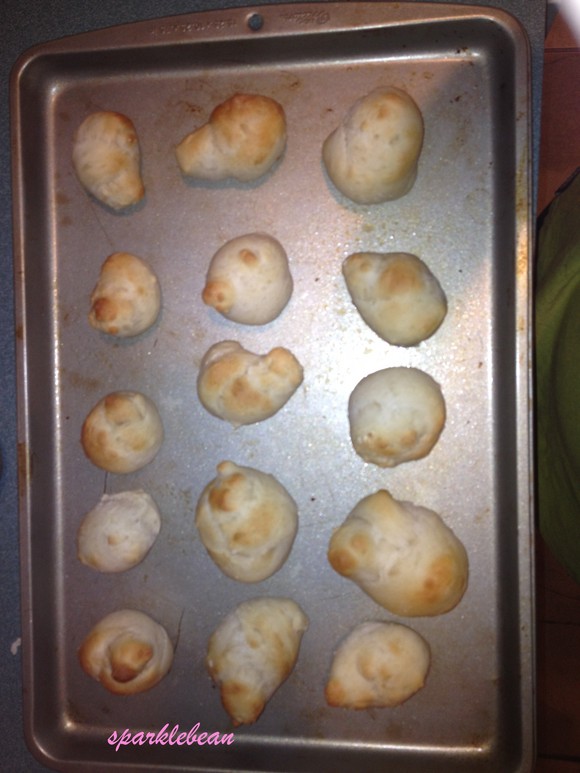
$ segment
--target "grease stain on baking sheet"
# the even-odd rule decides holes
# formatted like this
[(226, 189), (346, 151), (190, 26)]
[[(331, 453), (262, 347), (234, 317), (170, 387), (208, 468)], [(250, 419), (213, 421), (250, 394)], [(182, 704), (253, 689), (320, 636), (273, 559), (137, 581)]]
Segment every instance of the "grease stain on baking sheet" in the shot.
[(80, 389), (83, 391), (94, 392), (102, 388), (102, 384), (100, 380), (96, 378), (86, 376), (76, 372), (63, 368), (60, 369), (62, 379), (67, 381), (72, 387)]
[(490, 508), (485, 508), (485, 509), (477, 513), (474, 519), (474, 522), (479, 524), (485, 521), (491, 516), (491, 512)]
[(287, 84), (287, 88), (292, 91), (296, 91), (302, 87), (302, 83), (300, 79), (295, 78)]
[(191, 488), (183, 488), (171, 482), (165, 482), (158, 487), (158, 494), (160, 501), (171, 501), (171, 511), (175, 512), (179, 511), (188, 513), (193, 511), (194, 503), (194, 499)]
[(177, 100), (177, 106), (184, 109), (186, 113), (197, 115), (203, 115), (205, 111), (199, 104), (192, 103), (184, 99)]
[(18, 471), (19, 473), (18, 477), (19, 495), (22, 498), (26, 492), (28, 485), (31, 481), (33, 476), (33, 455), (29, 451), (28, 444), (25, 442), (19, 442), (17, 448)]
[(385, 736), (391, 741), (400, 741), (404, 738), (404, 733), (403, 729), (399, 723), (391, 722), (386, 725), (385, 730)]
[[(321, 724), (327, 719), (330, 709), (326, 706), (318, 706), (318, 707), (310, 709), (303, 708), (303, 715), (308, 723), (309, 730), (313, 738), (323, 740), (328, 736), (321, 727)], [(306, 683), (302, 681), (300, 685), (301, 690), (305, 691), (312, 688), (312, 684)], [(289, 735), (292, 733), (291, 727)]]

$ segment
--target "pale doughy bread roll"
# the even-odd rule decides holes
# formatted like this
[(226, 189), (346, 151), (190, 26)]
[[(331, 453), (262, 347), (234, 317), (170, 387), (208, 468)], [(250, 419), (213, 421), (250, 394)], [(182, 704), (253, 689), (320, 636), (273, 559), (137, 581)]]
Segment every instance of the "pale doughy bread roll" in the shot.
[(267, 355), (260, 355), (247, 351), (236, 341), (223, 341), (212, 346), (202, 359), (197, 384), (198, 394), (201, 402), (210, 413), (236, 426), (251, 424), (269, 418), (282, 408), (303, 381), (303, 368), (290, 351), (281, 347), (274, 348)]
[(235, 322), (251, 325), (262, 325), (270, 322), (278, 316), (290, 299), (293, 287), (287, 256), (281, 244), (270, 235), (259, 233), (251, 233), (231, 239), (217, 251), (211, 261), (202, 295), (204, 303), (214, 308), (225, 317)]
[(356, 583), (376, 602), (394, 614), (402, 616), (433, 616), (443, 614), (454, 608), (464, 595), (468, 581), (468, 558), (463, 544), (437, 513), (411, 503), (396, 501), (386, 490), (379, 490), (358, 503), (340, 527), (334, 531), (329, 544), (328, 559), (334, 570)]
[(446, 297), (437, 279), (423, 261), (409, 253), (369, 253), (354, 253), (344, 261), (342, 269), (346, 284), (354, 304), (369, 327), (382, 338), (393, 345), (413, 346), (430, 337), (440, 326), (447, 312)]
[(162, 445), (164, 434), (161, 418), (155, 405), (151, 399), (139, 392), (127, 391), (112, 392), (99, 401), (89, 413), (82, 427), (81, 442), (86, 455), (96, 466), (113, 473), (128, 473), (136, 471), (152, 461)]
[(143, 197), (145, 193), (140, 170), (140, 150), (137, 133), (131, 120), (124, 115), (109, 111), (101, 111), (90, 114), (79, 127), (74, 137), (72, 158), (75, 171), (80, 182), (95, 198), (115, 210), (121, 210), (137, 204)]
[(120, 695), (130, 695), (148, 690), (154, 686), (167, 674), (171, 667), (174, 653), (173, 646), (165, 629), (146, 614), (133, 609), (122, 609), (109, 614), (96, 624), (84, 640), (78, 652), (79, 661), (84, 671), (111, 692)]
[(338, 190), (353, 201), (360, 204), (374, 204), (399, 198), (409, 192), (416, 180), (418, 159), (422, 148), (424, 130), (421, 112), (411, 97), (403, 91), (394, 87), (379, 87), (353, 104), (341, 123), (324, 142), (322, 156), (328, 175)]
[(357, 709), (392, 707), (402, 704), (424, 686), (430, 666), (430, 649), (424, 639), (412, 629), (395, 622), (367, 622), (355, 627), (340, 644), (334, 656), (329, 677), (325, 690), (325, 697), (329, 706)]
[(151, 267), (142, 259), (129, 253), (117, 252), (109, 256), (102, 265), (98, 281), (91, 295), (91, 306), (88, 319), (92, 327), (110, 335), (120, 337), (132, 337), (144, 332), (156, 321), (160, 311), (161, 297), (159, 282)]
[(196, 524), (203, 544), (214, 561), (227, 576), (242, 582), (259, 582), (272, 575), (283, 565), (291, 549), (298, 526), (297, 506), (288, 492), (274, 476), (252, 468), (239, 466), (229, 461), (223, 461), (217, 466), (218, 475), (203, 491), (196, 508)]
[(429, 375), (418, 369), (407, 367), (396, 367), (377, 371), (362, 379), (351, 393), (348, 408), (351, 438), (355, 451), (366, 461), (382, 467), (393, 467), (400, 464), (425, 457), (436, 443), (444, 426), (446, 414), (445, 403), (440, 387)]
[(101, 572), (123, 572), (137, 565), (145, 558), (158, 536), (161, 525), (161, 517), (156, 504), (149, 494), (141, 490), (119, 492), (111, 495), (105, 494), (94, 508), (86, 514), (82, 521), (77, 534), (77, 556), (82, 563)]
[(236, 94), (214, 108), (207, 123), (184, 138), (176, 149), (177, 160), (183, 174), (200, 180), (215, 181), (233, 178), (241, 182), (250, 182), (262, 177), (282, 155), (286, 145), (286, 122), (284, 110), (278, 102), (265, 96), (252, 94)]
[(220, 689), (223, 706), (232, 719), (235, 726), (254, 723), (258, 718), (274, 693), (290, 674), (297, 660), (302, 636), (308, 625), (308, 618), (297, 603), (290, 599), (265, 597), (253, 599), (242, 603), (223, 619), (209, 639), (206, 662), (209, 673)]

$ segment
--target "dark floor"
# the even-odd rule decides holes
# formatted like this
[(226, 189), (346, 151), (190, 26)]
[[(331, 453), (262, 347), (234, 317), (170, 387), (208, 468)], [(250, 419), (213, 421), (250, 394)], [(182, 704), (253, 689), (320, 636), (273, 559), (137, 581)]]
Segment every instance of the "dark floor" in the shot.
[[(537, 773), (580, 773), (580, 586), (571, 579), (538, 536), (536, 553), (537, 569), (537, 685), (538, 753)], [(580, 43), (574, 39), (563, 17), (559, 15), (551, 27), (546, 40), (538, 205), (539, 212), (549, 203), (558, 187), (580, 164)]]

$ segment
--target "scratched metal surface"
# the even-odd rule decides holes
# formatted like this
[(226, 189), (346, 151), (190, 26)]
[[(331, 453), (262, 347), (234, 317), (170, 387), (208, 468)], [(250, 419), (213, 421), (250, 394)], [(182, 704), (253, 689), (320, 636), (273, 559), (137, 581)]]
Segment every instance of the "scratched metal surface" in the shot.
[[(44, 763), (57, 769), (254, 770), (529, 770), (533, 744), (531, 611), (528, 261), (529, 255), (529, 91), (526, 42), (519, 26), (503, 12), (446, 5), (328, 3), (259, 8), (265, 23), (257, 33), (247, 27), (251, 9), (212, 12), (122, 27), (48, 44), (22, 57), (13, 80), (20, 430), (23, 482), (21, 494), (26, 728), (29, 742)], [(433, 655), (427, 687), (398, 709), (351, 712), (327, 708), (322, 692), (333, 649), (353, 625), (368, 619), (395, 619), (331, 569), (325, 558), (329, 535), (361, 497), (379, 488), (439, 511), (466, 546), (470, 561), (470, 586), (460, 606), (443, 617), (402, 620), (426, 637)], [(296, 668), (254, 726), (236, 730), (236, 742), (229, 748), (133, 747), (114, 753), (105, 741), (115, 728), (158, 729), (167, 722), (221, 731), (232, 729), (203, 665), (207, 638), (224, 614), (245, 598), (266, 594), (291, 596), (311, 619)], [(257, 585), (241, 585), (223, 576), (207, 556), (192, 525), (196, 499), (223, 458), (274, 473), (299, 503), (300, 527), (291, 555), (277, 575)], [(354, 205), (332, 191), (320, 163), (321, 144), (354, 99), (385, 82), (407, 89), (423, 112), (427, 132), (416, 185), (403, 200), (370, 207)], [(391, 365), (417, 365), (441, 383), (449, 415), (440, 441), (427, 458), (386, 471), (361, 462), (350, 445), (346, 407), (350, 391), (365, 374)], [(172, 147), (235, 90), (268, 94), (285, 106), (289, 143), (281, 164), (264, 180), (252, 185), (187, 185), (178, 173)], [(367, 329), (349, 300), (339, 266), (348, 253), (366, 250), (416, 252), (439, 277), (449, 300), (448, 317), (433, 338), (410, 350), (387, 345)], [(305, 382), (283, 410), (267, 422), (235, 430), (204, 412), (194, 391), (199, 361), (211, 343), (232, 338), (260, 354), (279, 344), (291, 349), (304, 366)], [(281, 317), (265, 327), (248, 328), (225, 321), (199, 300), (209, 259), (225, 240), (254, 229), (271, 233), (286, 247), (294, 280), (294, 295)], [(129, 699), (114, 698), (80, 671), (75, 651), (94, 622), (114, 608), (142, 608), (163, 623), (177, 643), (173, 670), (154, 690)], [(108, 108), (131, 116), (140, 137), (147, 200), (135, 213), (119, 216), (105, 211), (81, 190), (70, 165), (72, 134), (87, 113)], [(142, 486), (156, 499), (164, 518), (160, 537), (145, 562), (121, 576), (98, 575), (76, 561), (75, 536), (80, 519), (102, 494)], [(84, 458), (79, 441), (81, 423), (94, 402), (113, 389), (139, 389), (155, 399), (165, 424), (166, 442), (153, 464), (130, 476), (105, 475)], [(116, 250), (132, 251), (151, 261), (161, 281), (164, 311), (155, 328), (133, 341), (117, 343), (95, 333), (87, 324), (88, 299), (104, 257)]]

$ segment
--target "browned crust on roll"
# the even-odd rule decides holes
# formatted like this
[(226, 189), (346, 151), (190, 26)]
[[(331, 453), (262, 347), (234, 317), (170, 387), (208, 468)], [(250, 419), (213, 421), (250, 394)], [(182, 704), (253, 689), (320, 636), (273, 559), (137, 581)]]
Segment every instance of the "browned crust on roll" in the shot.
[(117, 695), (131, 695), (151, 689), (168, 673), (173, 661), (173, 647), (165, 629), (158, 623), (144, 613), (129, 609), (124, 609), (108, 614), (98, 622), (84, 639), (79, 648), (78, 655), (79, 662), (85, 673), (100, 683), (110, 692)]
[(236, 426), (262, 421), (272, 416), (286, 404), (303, 380), (303, 369), (294, 355), (286, 348), (276, 347), (265, 355), (258, 355), (248, 351), (235, 341), (223, 341), (210, 348), (202, 360), (197, 383), (198, 395), (205, 408), (214, 415)]
[(344, 521), (333, 533), (330, 540), (327, 555), (329, 562), (335, 571), (354, 582), (376, 602), (394, 614), (405, 616), (429, 616), (445, 614), (453, 609), (462, 599), (468, 584), (468, 558), (463, 544), (438, 514), (426, 508), (395, 500), (386, 490), (380, 490), (359, 501)]
[(197, 129), (182, 139), (175, 151), (178, 163), (183, 173), (194, 178), (209, 180), (221, 180), (231, 178), (244, 182), (256, 180), (265, 174), (281, 156), (286, 144), (286, 122), (284, 110), (278, 102), (264, 95), (237, 93), (214, 108), (207, 123)]
[(149, 463), (157, 453), (163, 440), (163, 429), (160, 417), (156, 407), (150, 399), (138, 392), (121, 391), (110, 393), (95, 405), (84, 421), (81, 432), (81, 443), (86, 456), (97, 466), (110, 472), (121, 473), (133, 472)]

